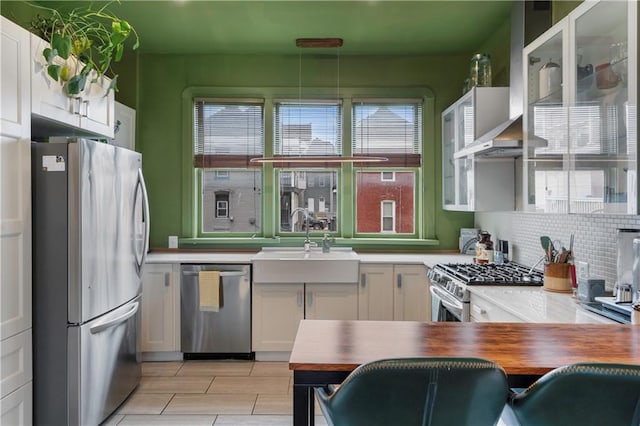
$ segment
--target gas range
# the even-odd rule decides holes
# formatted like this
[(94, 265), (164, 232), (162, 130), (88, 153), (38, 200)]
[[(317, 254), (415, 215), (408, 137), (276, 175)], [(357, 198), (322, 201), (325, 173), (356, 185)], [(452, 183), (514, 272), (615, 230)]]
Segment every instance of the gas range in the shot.
[(466, 288), (467, 285), (515, 286), (543, 286), (543, 273), (513, 262), (503, 264), (436, 264), (428, 273), (432, 285), (436, 285), (458, 300), (464, 302), (469, 302), (469, 292)]

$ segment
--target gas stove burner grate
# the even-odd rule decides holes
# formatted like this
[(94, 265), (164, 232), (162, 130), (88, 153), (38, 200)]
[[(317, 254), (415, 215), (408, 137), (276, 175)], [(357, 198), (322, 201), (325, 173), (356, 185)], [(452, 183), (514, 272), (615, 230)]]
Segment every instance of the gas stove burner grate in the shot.
[(543, 276), (541, 272), (534, 270), (530, 272), (530, 269), (514, 262), (504, 264), (443, 264), (437, 265), (448, 274), (456, 278), (465, 284), (470, 285), (495, 285), (514, 286), (518, 285), (525, 286), (539, 286), (543, 285)]

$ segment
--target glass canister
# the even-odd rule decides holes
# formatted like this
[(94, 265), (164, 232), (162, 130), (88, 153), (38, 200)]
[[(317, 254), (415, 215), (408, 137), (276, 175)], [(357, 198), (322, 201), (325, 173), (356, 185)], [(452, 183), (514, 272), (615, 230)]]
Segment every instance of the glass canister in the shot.
[(491, 240), (491, 234), (485, 231), (481, 231), (478, 236), (478, 241), (476, 244), (476, 253), (475, 262), (479, 264), (492, 263), (494, 260), (493, 242)]
[(470, 73), (469, 78), (471, 87), (477, 86), (482, 87), (490, 87), (492, 83), (492, 76), (490, 56), (487, 54), (478, 53), (473, 55), (470, 62)]

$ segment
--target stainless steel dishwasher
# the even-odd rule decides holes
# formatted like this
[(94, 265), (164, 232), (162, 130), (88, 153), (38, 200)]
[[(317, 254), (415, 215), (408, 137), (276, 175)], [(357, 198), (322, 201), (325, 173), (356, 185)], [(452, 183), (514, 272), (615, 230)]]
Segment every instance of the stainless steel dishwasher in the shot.
[[(181, 268), (181, 350), (184, 354), (185, 359), (220, 358), (234, 358), (253, 359), (254, 355), (251, 351), (251, 265), (217, 264), (184, 264)], [(199, 277), (201, 271), (219, 271), (220, 304), (218, 312), (200, 310)]]

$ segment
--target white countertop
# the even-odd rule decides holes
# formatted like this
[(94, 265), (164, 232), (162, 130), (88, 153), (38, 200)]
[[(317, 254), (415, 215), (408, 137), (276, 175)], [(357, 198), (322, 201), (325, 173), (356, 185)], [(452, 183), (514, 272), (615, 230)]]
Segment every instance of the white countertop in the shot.
[[(256, 253), (246, 252), (225, 253), (207, 252), (195, 252), (182, 251), (178, 252), (152, 252), (147, 255), (146, 263), (223, 263), (227, 264), (250, 263), (252, 258), (255, 257)], [(404, 264), (424, 264), (429, 267), (433, 267), (436, 263), (471, 263), (473, 259), (471, 255), (451, 254), (414, 254), (394, 253), (390, 254), (358, 253), (358, 256), (361, 263), (381, 263)]]
[(541, 287), (516, 287), (510, 286), (506, 287), (494, 286), (467, 286), (472, 294), (492, 302), (511, 314), (526, 322), (537, 323), (612, 323), (616, 322), (597, 314), (588, 311), (580, 306), (571, 294), (555, 293), (546, 291)]
[[(539, 287), (470, 286), (470, 291), (477, 296), (484, 298), (510, 313), (527, 322), (540, 323), (614, 323), (614, 321), (588, 311), (578, 305), (572, 295), (548, 292)], [(178, 251), (180, 252), (152, 252), (147, 255), (146, 263), (201, 263), (224, 264), (250, 264), (257, 253), (247, 252), (223, 253)], [(428, 268), (440, 263), (472, 263), (474, 257), (469, 255), (439, 253), (435, 254), (395, 253), (386, 254), (374, 253), (359, 253), (358, 256), (361, 263), (369, 264), (373, 263), (404, 264), (425, 264)]]

